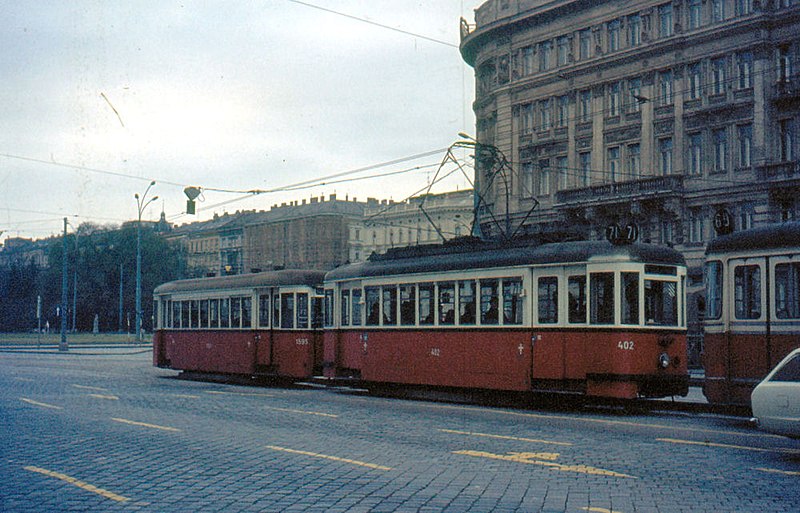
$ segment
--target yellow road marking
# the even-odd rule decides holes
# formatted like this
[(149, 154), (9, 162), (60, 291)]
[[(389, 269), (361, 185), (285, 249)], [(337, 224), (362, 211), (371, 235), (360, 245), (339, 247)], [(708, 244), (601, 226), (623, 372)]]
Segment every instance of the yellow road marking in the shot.
[(786, 475), (796, 476), (800, 476), (800, 471), (787, 471), (778, 469), (766, 468), (762, 468), (756, 467), (755, 470), (756, 470), (769, 473), (774, 473)]
[(163, 426), (141, 422), (126, 419), (118, 418), (111, 418), (111, 420), (122, 423), (138, 426), (168, 431), (177, 432), (181, 431), (180, 429), (172, 427)]
[(90, 397), (102, 399), (113, 400), (119, 400), (119, 397), (113, 395), (93, 394), (88, 394)]
[(758, 433), (752, 433), (736, 431), (728, 431), (669, 425), (660, 424), (642, 423), (626, 421), (580, 417), (574, 417), (563, 415), (552, 415), (531, 413), (494, 409), (484, 409), (473, 407), (453, 405), (433, 404), (426, 404), (425, 407), (440, 409), (451, 409), (465, 411), (471, 411), (483, 413), (494, 413), (504, 415), (527, 418), (532, 418), (546, 420), (564, 420), (597, 424), (647, 428), (668, 430), (672, 431), (677, 430), (683, 431), (733, 435), (745, 437), (769, 438), (784, 439), (784, 437), (760, 432)]
[(276, 446), (267, 445), (266, 448), (278, 451), (324, 459), (356, 465), (378, 470), (383, 470), (388, 471), (393, 468), (380, 465), (373, 464), (356, 460), (349, 459), (305, 451), (297, 450)]
[(231, 392), (221, 391), (205, 391), (209, 394), (224, 395), (247, 396), (264, 397), (275, 397), (273, 394), (257, 393)]
[(334, 418), (338, 418), (338, 415), (334, 414), (324, 413), (320, 412), (308, 411), (292, 409), (275, 407), (265, 407), (265, 409), (286, 412), (303, 414), (320, 416)]
[(585, 511), (597, 513), (623, 513), (619, 511), (604, 508), (594, 507), (583, 507), (579, 509), (581, 509)]
[(60, 410), (64, 408), (62, 407), (53, 405), (37, 401), (23, 397), (20, 397), (20, 400), (27, 403), (38, 406), (52, 409), (56, 409)]
[(500, 455), (482, 451), (463, 450), (452, 452), (456, 454), (521, 463), (544, 466), (567, 472), (574, 472), (595, 475), (601, 475), (605, 476), (636, 479), (636, 477), (608, 470), (591, 467), (583, 465), (564, 465), (551, 461), (558, 457), (558, 453), (523, 453), (511, 452), (506, 455)]
[(76, 388), (89, 390), (100, 391), (108, 391), (108, 389), (100, 387), (89, 386), (76, 384), (72, 384), (72, 386)]
[(724, 448), (735, 449), (759, 452), (775, 452), (789, 454), (800, 454), (800, 451), (786, 448), (764, 448), (744, 446), (716, 443), (704, 441), (698, 441), (684, 440), (665, 438), (657, 438), (656, 440), (661, 442), (677, 444), (696, 445), (719, 448)]
[(491, 434), (444, 429), (439, 429), (439, 431), (452, 434), (457, 434), (471, 436), (492, 438), (527, 442), (565, 446), (572, 446), (572, 443), (545, 440), (511, 436)]
[(25, 466), (24, 469), (28, 471), (37, 473), (64, 481), (84, 490), (92, 492), (114, 501), (121, 502), (125, 502), (131, 500), (128, 498), (84, 482), (64, 474), (37, 467), (33, 466)]

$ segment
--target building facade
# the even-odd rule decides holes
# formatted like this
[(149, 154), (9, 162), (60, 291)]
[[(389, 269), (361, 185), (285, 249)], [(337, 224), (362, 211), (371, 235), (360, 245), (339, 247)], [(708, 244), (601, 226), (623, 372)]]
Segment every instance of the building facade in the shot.
[(574, 228), (596, 239), (609, 223), (637, 224), (641, 240), (671, 245), (684, 252), (690, 267), (690, 286), (701, 292), (703, 252), (724, 209), (736, 229), (797, 218), (800, 176), (797, 154), (800, 115), (800, 0), (633, 0), (629, 1), (537, 0), (489, 0), (476, 9), (475, 26), (461, 20), (461, 50), (464, 60), (475, 68), (477, 141), (499, 148), (512, 164), (504, 176), (496, 177), (487, 163), (477, 166), (476, 185), (486, 202), (479, 215), (485, 232), (493, 232), (488, 213), (509, 210), (512, 224), (530, 232)]

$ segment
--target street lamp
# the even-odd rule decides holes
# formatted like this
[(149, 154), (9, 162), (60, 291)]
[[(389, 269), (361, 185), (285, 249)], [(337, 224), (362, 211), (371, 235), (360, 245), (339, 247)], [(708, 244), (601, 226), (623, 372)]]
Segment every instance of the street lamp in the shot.
[(143, 211), (149, 204), (158, 199), (158, 196), (155, 196), (149, 200), (145, 201), (146, 196), (150, 189), (156, 182), (152, 180), (140, 199), (139, 193), (135, 194), (138, 211), (137, 234), (137, 247), (136, 270), (136, 317), (135, 324), (137, 342), (142, 343), (141, 330), (142, 319), (141, 296), (141, 220)]

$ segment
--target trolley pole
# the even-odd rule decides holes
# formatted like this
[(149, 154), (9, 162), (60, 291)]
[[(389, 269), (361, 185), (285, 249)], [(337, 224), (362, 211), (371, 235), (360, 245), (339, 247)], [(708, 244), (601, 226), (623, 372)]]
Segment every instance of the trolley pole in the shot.
[(67, 314), (68, 292), (68, 287), (67, 240), (67, 218), (62, 219), (64, 223), (63, 240), (62, 269), (62, 284), (61, 317), (61, 337), (59, 347), (59, 351), (68, 351), (67, 333)]

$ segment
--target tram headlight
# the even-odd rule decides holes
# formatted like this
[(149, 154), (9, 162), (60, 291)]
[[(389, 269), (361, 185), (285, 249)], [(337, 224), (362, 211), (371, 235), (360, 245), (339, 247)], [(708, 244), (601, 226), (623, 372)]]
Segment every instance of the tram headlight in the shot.
[(665, 369), (669, 366), (670, 362), (670, 358), (668, 354), (666, 353), (661, 353), (659, 357), (659, 364), (661, 368)]

